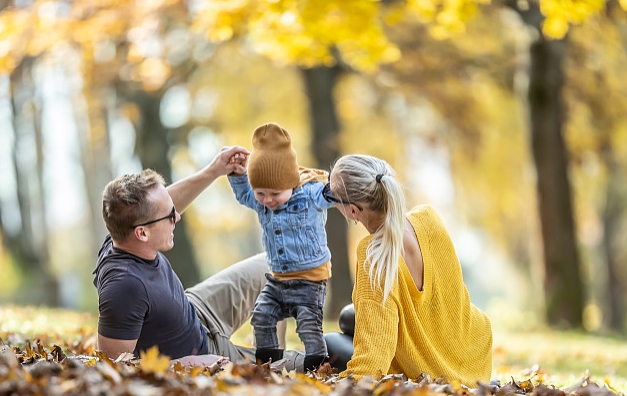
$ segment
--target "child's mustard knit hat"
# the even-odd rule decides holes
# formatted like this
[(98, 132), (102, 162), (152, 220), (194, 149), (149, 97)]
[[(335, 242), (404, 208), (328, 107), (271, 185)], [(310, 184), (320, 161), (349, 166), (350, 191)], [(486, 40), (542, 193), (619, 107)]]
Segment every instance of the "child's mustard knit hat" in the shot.
[(295, 150), (291, 147), (291, 138), (289, 134), (286, 130), (276, 123), (267, 123), (256, 128), (252, 137), (252, 150), (248, 162), (248, 176), (249, 182), (252, 188), (265, 188), (279, 190), (284, 190), (296, 188), (300, 182), (299, 167)]

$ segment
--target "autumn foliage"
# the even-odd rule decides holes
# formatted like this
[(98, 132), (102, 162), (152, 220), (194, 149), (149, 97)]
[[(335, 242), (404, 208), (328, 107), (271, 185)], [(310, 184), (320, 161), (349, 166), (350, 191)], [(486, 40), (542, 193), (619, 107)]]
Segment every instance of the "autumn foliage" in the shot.
[[(165, 0), (144, 2), (102, 1), (85, 0), (61, 4), (45, 0), (38, 0), (27, 6), (0, 6), (0, 74), (12, 72), (25, 57), (35, 57), (60, 50), (69, 45), (81, 48), (85, 64), (109, 62), (116, 52), (114, 46), (127, 47), (126, 59), (132, 79), (142, 80), (147, 88), (154, 88), (164, 83), (171, 74), (174, 50), (164, 36), (163, 50), (147, 51), (143, 35), (150, 31), (158, 36), (165, 33), (167, 24), (191, 26), (193, 31), (211, 42), (218, 43), (240, 36), (248, 36), (250, 45), (258, 52), (276, 61), (310, 67), (316, 65), (330, 65), (336, 62), (334, 51), (340, 54), (344, 62), (359, 70), (372, 71), (382, 64), (397, 61), (400, 57), (400, 50), (386, 35), (385, 28), (407, 19), (417, 20), (429, 26), (430, 34), (437, 39), (445, 39), (463, 32), (467, 23), (490, 0), (464, 0), (449, 2), (439, 0), (395, 2), (386, 2), (351, 0), (337, 0), (320, 2), (288, 0), (274, 1), (249, 0), (245, 1), (219, 0), (195, 2), (193, 8), (178, 0)], [(539, 5), (545, 18), (542, 30), (547, 37), (559, 39), (565, 36), (571, 25), (575, 25), (600, 12), (605, 4), (605, 0), (540, 0)]]
[[(76, 341), (70, 345), (45, 344), (40, 341), (20, 340), (18, 336), (9, 334), (0, 349), (0, 395), (199, 395), (203, 394), (244, 395), (269, 394), (330, 395), (482, 395), (597, 396), (618, 394), (606, 385), (600, 386), (586, 377), (571, 386), (559, 388), (543, 382), (542, 373), (536, 372), (529, 378), (498, 385), (481, 383), (475, 388), (468, 388), (454, 381), (449, 382), (442, 378), (432, 378), (424, 374), (420, 377), (409, 379), (402, 375), (388, 375), (381, 378), (366, 377), (357, 381), (351, 378), (341, 380), (328, 365), (323, 366), (315, 373), (302, 374), (281, 369), (279, 365), (256, 365), (249, 363), (231, 363), (227, 359), (219, 360), (209, 366), (197, 367), (185, 366), (176, 360), (173, 365), (168, 357), (160, 355), (156, 348), (148, 350), (138, 360), (131, 355), (122, 355), (114, 361), (93, 348), (93, 342), (88, 338)], [(19, 341), (13, 346), (10, 340)]]

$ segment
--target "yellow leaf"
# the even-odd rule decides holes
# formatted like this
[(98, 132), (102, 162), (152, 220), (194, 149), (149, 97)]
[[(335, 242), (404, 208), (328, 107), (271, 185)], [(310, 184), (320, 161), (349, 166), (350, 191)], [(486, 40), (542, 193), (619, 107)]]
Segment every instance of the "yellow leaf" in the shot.
[(101, 361), (103, 361), (111, 366), (115, 366), (114, 365), (110, 358), (103, 352), (99, 350), (97, 350), (95, 354)]
[(29, 341), (25, 345), (26, 352), (25, 354), (25, 358), (36, 357), (36, 353), (35, 352), (32, 348)]
[(291, 379), (298, 379), (297, 383), (305, 384), (309, 387), (313, 387), (317, 389), (321, 394), (329, 394), (333, 390), (331, 386), (325, 384), (320, 381), (310, 377), (305, 374), (301, 373), (295, 373), (295, 376)]
[(620, 393), (619, 391), (610, 384), (610, 378), (606, 376), (604, 379), (604, 382), (610, 391), (611, 390), (613, 392), (618, 393), (616, 394)]
[(173, 366), (173, 368), (174, 372), (178, 373), (185, 372), (185, 369), (183, 365), (180, 361), (177, 360)]
[(397, 383), (393, 381), (383, 381), (385, 382), (380, 382), (378, 383), (373, 391), (373, 395), (377, 396), (380, 395), (387, 394), (391, 394), (393, 393), (393, 389), (397, 386)]
[(165, 372), (169, 368), (170, 364), (170, 359), (168, 356), (160, 355), (156, 345), (145, 351), (140, 352), (141, 363), (141, 367), (142, 371), (151, 373), (160, 374)]
[(565, 17), (561, 16), (548, 16), (544, 22), (542, 29), (544, 35), (549, 38), (558, 40), (564, 38), (569, 28), (568, 22)]
[(460, 381), (458, 380), (452, 380), (451, 382), (451, 386), (452, 384), (454, 390), (459, 394), (460, 394), (465, 391), (464, 390), (462, 385)]
[(204, 367), (198, 366), (194, 366), (196, 367), (192, 367), (189, 371), (189, 374), (192, 378), (197, 376), (204, 371)]

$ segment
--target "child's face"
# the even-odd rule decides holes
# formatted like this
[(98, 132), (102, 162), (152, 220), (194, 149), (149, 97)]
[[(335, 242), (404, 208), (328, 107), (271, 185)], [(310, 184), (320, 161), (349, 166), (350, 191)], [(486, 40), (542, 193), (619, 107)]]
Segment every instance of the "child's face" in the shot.
[(269, 209), (274, 210), (285, 203), (291, 198), (293, 190), (292, 189), (282, 190), (278, 190), (263, 188), (255, 188), (254, 191), (255, 197), (258, 201)]

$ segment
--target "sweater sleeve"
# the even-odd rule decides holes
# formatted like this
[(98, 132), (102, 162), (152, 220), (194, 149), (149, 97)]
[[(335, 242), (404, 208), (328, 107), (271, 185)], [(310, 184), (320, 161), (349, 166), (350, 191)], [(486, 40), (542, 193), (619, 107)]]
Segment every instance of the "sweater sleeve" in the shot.
[(389, 372), (396, 349), (398, 330), (398, 319), (397, 312), (389, 309), (379, 302), (367, 299), (355, 303), (355, 320), (354, 353), (347, 365), (347, 369), (339, 374), (343, 378), (351, 375), (357, 379), (367, 375), (379, 378)]
[(340, 377), (344, 378), (351, 375), (357, 379), (365, 375), (374, 376), (382, 376), (388, 373), (397, 348), (399, 321), (398, 310), (394, 308), (395, 301), (389, 297), (384, 305), (382, 301), (382, 290), (378, 288), (372, 288), (367, 270), (364, 266), (366, 250), (370, 237), (366, 237), (360, 244), (358, 248), (358, 260), (356, 272), (355, 288), (353, 292), (353, 302), (355, 306), (355, 312), (354, 353), (347, 365), (347, 370), (340, 373)]

